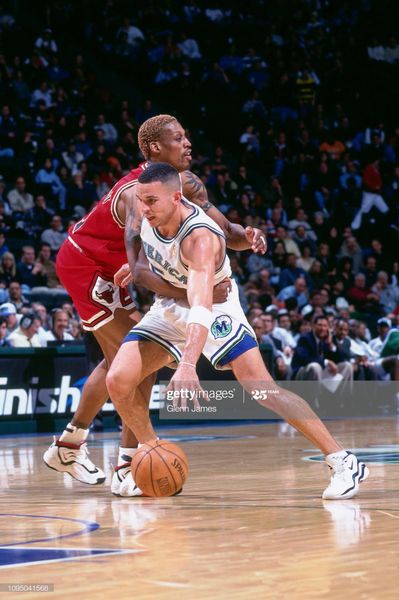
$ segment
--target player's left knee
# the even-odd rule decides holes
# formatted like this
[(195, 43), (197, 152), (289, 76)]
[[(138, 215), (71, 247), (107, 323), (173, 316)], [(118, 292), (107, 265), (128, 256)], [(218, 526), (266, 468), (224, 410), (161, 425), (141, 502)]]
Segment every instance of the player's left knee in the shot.
[(135, 381), (131, 377), (127, 378), (126, 374), (123, 370), (111, 367), (106, 378), (106, 382), (107, 388), (112, 400), (116, 402), (120, 399), (124, 399), (125, 397), (130, 396), (134, 391), (135, 386), (136, 388)]

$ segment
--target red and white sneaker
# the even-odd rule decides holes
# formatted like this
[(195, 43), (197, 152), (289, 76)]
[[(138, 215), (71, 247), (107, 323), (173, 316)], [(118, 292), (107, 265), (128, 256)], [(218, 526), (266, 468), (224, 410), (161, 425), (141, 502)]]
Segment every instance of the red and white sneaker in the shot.
[(88, 457), (89, 453), (86, 442), (77, 445), (61, 441), (54, 437), (54, 442), (46, 451), (43, 456), (44, 461), (48, 467), (59, 472), (67, 473), (75, 479), (85, 484), (96, 485), (104, 482), (106, 477), (103, 471), (94, 465), (94, 464)]

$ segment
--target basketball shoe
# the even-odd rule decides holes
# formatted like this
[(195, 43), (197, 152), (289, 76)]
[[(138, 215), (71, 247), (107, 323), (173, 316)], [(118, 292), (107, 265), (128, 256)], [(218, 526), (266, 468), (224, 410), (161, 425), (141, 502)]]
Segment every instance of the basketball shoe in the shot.
[(99, 484), (105, 482), (105, 475), (103, 471), (94, 465), (94, 463), (88, 458), (89, 453), (86, 442), (74, 444), (54, 438), (54, 442), (46, 451), (43, 456), (44, 461), (48, 467), (59, 472), (64, 472), (69, 474), (70, 476), (83, 483), (93, 485)]
[(351, 453), (344, 450), (326, 456), (326, 461), (331, 471), (331, 480), (329, 485), (324, 491), (322, 497), (327, 500), (349, 499), (355, 496), (359, 490), (359, 484), (367, 478), (369, 474), (369, 468), (363, 463), (358, 461), (357, 457)]
[(125, 458), (130, 458), (130, 461), (127, 461), (115, 467), (111, 483), (111, 491), (113, 495), (126, 497), (139, 496), (143, 496), (143, 493), (134, 481), (130, 470), (131, 462), (131, 458), (127, 456)]

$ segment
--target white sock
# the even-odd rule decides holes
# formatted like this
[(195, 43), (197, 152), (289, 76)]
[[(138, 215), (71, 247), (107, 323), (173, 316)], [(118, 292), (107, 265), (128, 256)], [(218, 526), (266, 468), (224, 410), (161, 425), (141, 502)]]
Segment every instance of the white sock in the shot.
[(341, 450), (330, 454), (326, 456), (326, 460), (331, 460), (338, 459), (342, 458), (343, 460), (349, 453), (349, 452), (345, 450)]
[(86, 429), (78, 428), (70, 423), (68, 423), (65, 429), (58, 440), (77, 445), (85, 441), (88, 435), (89, 431), (90, 430)]
[(131, 462), (132, 456), (133, 458), (135, 451), (136, 453), (137, 448), (133, 448), (119, 447), (118, 460), (118, 466), (119, 466), (128, 462)]

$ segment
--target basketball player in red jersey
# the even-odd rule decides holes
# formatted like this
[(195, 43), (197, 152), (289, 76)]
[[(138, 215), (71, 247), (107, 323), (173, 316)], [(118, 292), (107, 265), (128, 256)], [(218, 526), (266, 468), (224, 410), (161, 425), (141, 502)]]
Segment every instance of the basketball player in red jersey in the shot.
[[(191, 160), (191, 145), (182, 126), (172, 115), (158, 115), (147, 120), (140, 128), (138, 135), (139, 146), (146, 161), (117, 182), (110, 192), (102, 198), (92, 211), (72, 227), (57, 256), (57, 274), (70, 295), (81, 318), (84, 329), (93, 332), (104, 354), (104, 359), (89, 376), (83, 389), (78, 409), (62, 434), (46, 451), (43, 458), (48, 467), (61, 472), (66, 472), (79, 481), (89, 484), (103, 483), (105, 474), (89, 460), (86, 442), (89, 426), (109, 396), (105, 383), (107, 371), (125, 336), (140, 318), (140, 313), (125, 288), (132, 279), (126, 256), (124, 237), (125, 213), (138, 178), (149, 162), (168, 162), (176, 168), (181, 175), (184, 196), (199, 206), (214, 220), (218, 223), (226, 234), (228, 247), (235, 250), (251, 249), (262, 253), (266, 252), (266, 239), (261, 230), (230, 223), (208, 200), (205, 186), (199, 178), (188, 170)], [(119, 495), (142, 495), (129, 476), (131, 459), (137, 446), (137, 439), (124, 427), (118, 461), (111, 485), (112, 492)], [(159, 294), (179, 299), (183, 292), (151, 273), (154, 290)], [(137, 393), (149, 399), (154, 381), (152, 377), (142, 383)], [(218, 291), (220, 303), (223, 294), (227, 295), (228, 282)]]

